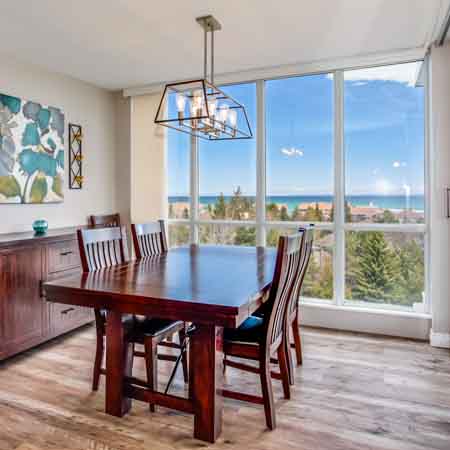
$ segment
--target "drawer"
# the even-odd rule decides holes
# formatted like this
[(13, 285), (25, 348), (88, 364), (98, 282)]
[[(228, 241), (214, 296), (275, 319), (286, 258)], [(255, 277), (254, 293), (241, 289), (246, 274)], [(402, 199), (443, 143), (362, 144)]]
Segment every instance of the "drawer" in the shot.
[(80, 267), (80, 261), (78, 243), (75, 239), (71, 241), (67, 241), (50, 244), (48, 247), (48, 274), (74, 269)]
[(50, 323), (53, 333), (61, 333), (75, 328), (83, 324), (94, 320), (93, 309), (71, 305), (52, 303), (50, 306)]

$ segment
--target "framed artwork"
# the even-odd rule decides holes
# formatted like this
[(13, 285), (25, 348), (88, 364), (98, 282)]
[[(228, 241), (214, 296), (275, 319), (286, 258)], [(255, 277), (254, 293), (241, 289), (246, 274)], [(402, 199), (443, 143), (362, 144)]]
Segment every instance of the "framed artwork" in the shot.
[(63, 112), (58, 108), (49, 106), (7, 95), (0, 94), (0, 203), (18, 204), (35, 204), (63, 202), (64, 168), (64, 142), (65, 120)]

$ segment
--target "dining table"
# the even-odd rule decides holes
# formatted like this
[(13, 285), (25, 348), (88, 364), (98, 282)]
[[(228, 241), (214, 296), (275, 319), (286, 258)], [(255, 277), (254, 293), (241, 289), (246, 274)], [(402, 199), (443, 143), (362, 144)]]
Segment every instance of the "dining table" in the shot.
[[(86, 273), (81, 273), (44, 283), (43, 288), (46, 301), (106, 310), (106, 369), (105, 410), (107, 414), (120, 417), (128, 413), (134, 399), (182, 411), (194, 415), (194, 437), (207, 442), (215, 442), (222, 430), (223, 328), (237, 328), (262, 304), (270, 288), (275, 265), (276, 253), (275, 249), (259, 247), (191, 245), (171, 249), (165, 253)], [(150, 390), (146, 384), (133, 377), (133, 345), (127, 341), (122, 319), (123, 314), (131, 314), (183, 321), (194, 325), (189, 344), (189, 393), (185, 397)]]

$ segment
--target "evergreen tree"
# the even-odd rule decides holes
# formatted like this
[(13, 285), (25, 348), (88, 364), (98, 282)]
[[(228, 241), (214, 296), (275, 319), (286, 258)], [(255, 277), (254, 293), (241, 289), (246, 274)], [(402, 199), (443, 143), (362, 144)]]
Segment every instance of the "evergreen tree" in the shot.
[(289, 221), (289, 216), (288, 212), (287, 207), (283, 205), (281, 208), (280, 213), (280, 220), (283, 221)]
[(255, 246), (256, 244), (256, 229), (253, 227), (238, 227), (234, 238), (234, 245)]
[(399, 223), (399, 221), (393, 213), (389, 210), (384, 210), (382, 216), (380, 217), (375, 218), (375, 222), (378, 223)]
[(316, 220), (316, 212), (314, 207), (310, 205), (309, 205), (305, 213), (304, 217), (304, 221), (311, 222), (315, 222)]
[(315, 221), (321, 222), (322, 220), (323, 222), (323, 214), (321, 210), (319, 209), (319, 205), (320, 204), (316, 203), (314, 213), (315, 211)]
[(188, 208), (184, 208), (183, 213), (183, 219), (188, 219), (189, 217), (189, 212)]
[(349, 223), (352, 222), (351, 209), (351, 205), (346, 201), (344, 205), (345, 211), (345, 222)]
[(410, 240), (403, 245), (399, 252), (401, 278), (400, 282), (401, 296), (401, 303), (408, 306), (412, 306), (415, 303), (422, 303), (422, 294), (424, 287), (424, 265), (423, 250), (416, 240)]
[(298, 205), (297, 204), (292, 212), (291, 217), (292, 222), (293, 221), (300, 221), (302, 220), (301, 213), (300, 209)]
[(269, 203), (266, 207), (266, 211), (268, 220), (279, 220), (279, 210), (277, 204), (272, 202), (273, 203)]
[(220, 193), (215, 205), (214, 206), (214, 211), (213, 213), (214, 219), (225, 219), (226, 217), (226, 202), (223, 193)]
[(174, 218), (174, 214), (173, 205), (172, 203), (169, 203), (169, 218)]
[(390, 247), (386, 241), (382, 232), (366, 232), (360, 233), (357, 251), (357, 256), (358, 260), (354, 270), (354, 286), (352, 290), (352, 297), (361, 300), (376, 302), (390, 302), (394, 300), (398, 297), (398, 284), (400, 276), (400, 268), (398, 259), (395, 253)]

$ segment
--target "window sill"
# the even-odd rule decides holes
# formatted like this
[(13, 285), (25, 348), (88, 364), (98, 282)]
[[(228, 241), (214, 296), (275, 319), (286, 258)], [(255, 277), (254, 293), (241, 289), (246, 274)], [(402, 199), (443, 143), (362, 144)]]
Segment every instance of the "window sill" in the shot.
[(425, 313), (420, 313), (412, 311), (406, 311), (394, 309), (369, 308), (364, 306), (340, 305), (332, 304), (325, 300), (315, 299), (302, 299), (299, 306), (304, 306), (335, 311), (346, 311), (366, 314), (385, 315), (416, 319), (430, 319), (432, 318), (431, 314)]

